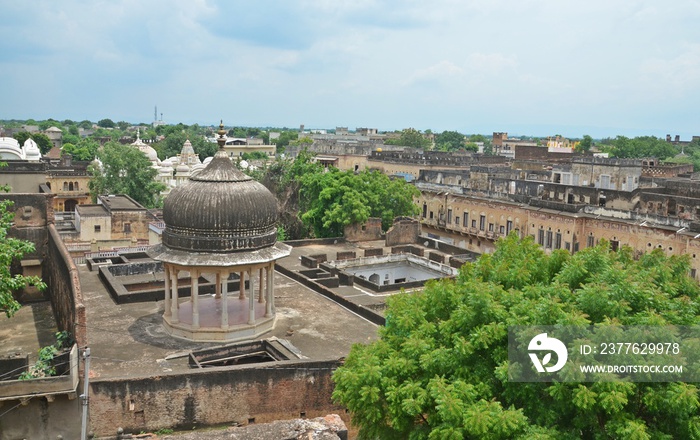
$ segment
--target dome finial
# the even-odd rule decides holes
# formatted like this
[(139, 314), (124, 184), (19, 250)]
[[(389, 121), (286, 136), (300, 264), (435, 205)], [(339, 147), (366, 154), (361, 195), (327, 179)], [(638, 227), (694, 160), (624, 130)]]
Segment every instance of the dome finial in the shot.
[(226, 142), (226, 132), (224, 129), (223, 120), (221, 120), (218, 132), (217, 133), (219, 136), (217, 140), (218, 145), (220, 150), (223, 150)]

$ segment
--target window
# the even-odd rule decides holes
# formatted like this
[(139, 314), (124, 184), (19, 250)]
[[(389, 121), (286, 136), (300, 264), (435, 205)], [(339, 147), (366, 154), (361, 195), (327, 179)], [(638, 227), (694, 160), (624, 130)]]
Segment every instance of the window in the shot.
[(472, 220), (471, 226), (472, 228), (476, 228), (477, 224), (476, 226), (476, 220)]
[(552, 238), (553, 234), (551, 230), (548, 230), (546, 233), (546, 240), (545, 247), (548, 248), (552, 248)]
[(427, 214), (427, 205), (425, 202), (423, 205), (422, 217), (425, 218), (426, 218)]
[(65, 182), (63, 184), (63, 189), (64, 191), (68, 191), (68, 184), (69, 183)]
[(489, 232), (493, 232), (494, 230), (494, 225), (493, 223), (489, 223), (488, 226), (488, 230)]
[(452, 223), (452, 210), (450, 207), (447, 212), (447, 222), (448, 224)]
[(459, 226), (460, 224), (460, 218), (461, 217), (457, 216), (455, 218), (455, 225)]
[(94, 225), (94, 232), (97, 233), (101, 232), (101, 225)]
[(587, 247), (594, 247), (595, 243), (593, 242), (595, 241), (593, 236), (592, 234), (587, 237)]
[(499, 232), (500, 234), (504, 234), (505, 232), (505, 227), (501, 225), (500, 227), (499, 225)]
[(131, 231), (131, 224), (129, 223), (124, 223), (123, 227), (124, 231), (124, 233), (130, 233)]
[(434, 218), (434, 214), (433, 211), (430, 211), (429, 214), (429, 219), (433, 220), (432, 219)]
[(485, 230), (486, 218), (486, 216), (481, 214), (479, 224), (479, 229), (483, 231)]
[(513, 227), (513, 222), (510, 220), (508, 220), (506, 224), (506, 234), (509, 234)]
[(544, 229), (540, 228), (538, 232), (538, 237), (537, 241), (539, 245), (543, 246), (544, 244)]
[(463, 212), (463, 225), (464, 227), (468, 227), (469, 225), (468, 221), (469, 217), (468, 212), (464, 211), (466, 212)]
[(555, 249), (561, 249), (562, 238), (562, 234), (559, 232), (558, 231), (555, 235), (555, 239), (554, 246)]

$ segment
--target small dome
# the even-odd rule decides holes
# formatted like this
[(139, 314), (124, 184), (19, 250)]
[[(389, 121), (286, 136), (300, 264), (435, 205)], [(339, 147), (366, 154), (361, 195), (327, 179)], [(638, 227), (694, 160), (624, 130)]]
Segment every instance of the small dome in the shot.
[(25, 154), (26, 159), (32, 161), (39, 161), (41, 158), (41, 154), (40, 150), (38, 146), (34, 140), (29, 137), (24, 143), (23, 147)]
[(20, 160), (25, 159), (24, 153), (20, 147), (19, 143), (16, 139), (9, 137), (0, 137), (0, 159), (16, 160)]
[(144, 144), (144, 146), (139, 147), (140, 151), (141, 151), (147, 156), (150, 161), (154, 162), (158, 162), (158, 159), (156, 150), (152, 147), (146, 144)]
[(164, 201), (163, 218), (166, 225), (162, 238), (162, 244), (167, 248), (192, 252), (215, 253), (226, 253), (259, 249), (275, 245), (277, 236), (277, 200), (263, 185), (236, 169), (224, 150), (220, 149), (206, 167), (195, 176), (189, 178), (189, 184), (175, 187)]

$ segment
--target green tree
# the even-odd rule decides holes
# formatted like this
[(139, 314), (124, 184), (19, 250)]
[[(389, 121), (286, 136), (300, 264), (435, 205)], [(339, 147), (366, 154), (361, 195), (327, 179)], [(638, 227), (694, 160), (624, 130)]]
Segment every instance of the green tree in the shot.
[(653, 136), (644, 136), (632, 138), (628, 138), (624, 136), (617, 136), (612, 142), (608, 150), (614, 157), (623, 158), (632, 158), (655, 157), (661, 160), (673, 157), (680, 152), (679, 148), (668, 142), (664, 139), (660, 139)]
[(24, 142), (28, 139), (32, 137), (30, 133), (26, 131), (22, 131), (17, 133), (16, 133), (12, 136), (19, 142), (20, 146), (24, 145)]
[(456, 151), (465, 148), (465, 136), (459, 132), (453, 131), (443, 131), (441, 134), (437, 135), (435, 141), (436, 149), (443, 151)]
[(402, 130), (400, 137), (397, 139), (387, 139), (384, 144), (391, 145), (397, 145), (418, 148), (426, 148), (430, 146), (430, 141), (421, 134), (421, 132), (412, 128)]
[(648, 439), (697, 438), (700, 433), (700, 401), (695, 383), (632, 383), (628, 382), (558, 383), (514, 383), (507, 381), (507, 327), (515, 325), (587, 325), (595, 323), (613, 323), (623, 325), (659, 324), (698, 325), (700, 288), (688, 275), (688, 257), (666, 257), (659, 249), (634, 261), (629, 247), (614, 253), (606, 242), (571, 255), (559, 250), (547, 256), (530, 236), (522, 241), (513, 234), (497, 242), (496, 251), (462, 267), (456, 279), (429, 283), (421, 293), (394, 295), (387, 300), (386, 326), (380, 330), (380, 340), (369, 345), (354, 345), (343, 366), (335, 372), (334, 400), (348, 408), (362, 438), (407, 439), (467, 438), (472, 439)]
[(62, 154), (70, 154), (75, 160), (84, 161), (90, 161), (94, 159), (100, 145), (93, 139), (89, 138), (84, 138), (79, 140), (76, 144), (69, 143), (65, 143), (62, 148)]
[(117, 125), (110, 119), (106, 118), (99, 121), (98, 121), (97, 125), (100, 127), (105, 128), (113, 128)]
[[(11, 270), (12, 263), (19, 260), (25, 255), (33, 252), (35, 248), (33, 243), (15, 238), (10, 236), (9, 232), (13, 224), (14, 214), (12, 210), (13, 204), (12, 200), (0, 200), (0, 311), (3, 311), (8, 318), (13, 316), (14, 314), (21, 306), (18, 301), (14, 298), (14, 293), (28, 285), (36, 286), (42, 290), (46, 287), (39, 277), (27, 277), (20, 274), (13, 274)], [(8, 192), (10, 189), (6, 186), (1, 186), (0, 191)], [(0, 164), (1, 167), (6, 164)]]
[(593, 144), (593, 140), (591, 136), (589, 135), (584, 135), (582, 139), (578, 144), (575, 149), (578, 152), (589, 152)]
[(97, 153), (97, 157), (102, 163), (101, 167), (93, 164), (89, 168), (92, 175), (89, 185), (93, 201), (96, 200), (97, 195), (112, 194), (126, 194), (145, 207), (153, 209), (160, 201), (160, 192), (166, 189), (164, 185), (156, 181), (157, 170), (153, 169), (149, 160), (141, 151), (128, 145), (122, 145), (116, 142), (110, 141), (103, 146)]
[(14, 137), (20, 144), (20, 146), (24, 145), (24, 142), (29, 138), (33, 139), (36, 143), (42, 154), (45, 154), (49, 152), (53, 146), (52, 142), (45, 134), (41, 133), (31, 133), (24, 131), (15, 134)]
[(39, 149), (42, 154), (47, 154), (53, 147), (53, 143), (48, 137), (48, 136), (42, 133), (35, 133), (30, 136), (36, 143)]
[(412, 200), (420, 193), (415, 187), (400, 179), (392, 179), (380, 172), (367, 170), (357, 174), (351, 171), (341, 171), (335, 168), (329, 168), (327, 172), (303, 174), (300, 178), (300, 205), (301, 219), (313, 232), (316, 237), (333, 237), (342, 236), (345, 226), (355, 223), (362, 223), (371, 217), (380, 217), (385, 230), (390, 227), (395, 217), (415, 215), (418, 209)]
[(312, 145), (314, 141), (313, 140), (312, 138), (308, 136), (303, 136), (305, 137), (297, 138), (296, 140), (290, 141), (290, 145), (295, 145), (308, 146)]
[(77, 135), (75, 135), (71, 133), (68, 133), (63, 135), (62, 140), (62, 144), (64, 145), (68, 143), (71, 143), (75, 145), (79, 143), (81, 138)]
[(298, 139), (298, 132), (294, 131), (282, 131), (277, 139), (274, 139), (270, 142), (276, 145), (276, 151), (278, 154), (284, 152), (286, 146), (290, 144), (291, 141)]

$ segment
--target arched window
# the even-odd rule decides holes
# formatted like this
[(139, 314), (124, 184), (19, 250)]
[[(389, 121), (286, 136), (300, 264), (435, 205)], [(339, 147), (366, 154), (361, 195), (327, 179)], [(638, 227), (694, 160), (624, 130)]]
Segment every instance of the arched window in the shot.
[(68, 184), (69, 183), (65, 182), (63, 184), (63, 189), (64, 191), (68, 191)]
[(67, 190), (72, 191), (74, 190), (73, 183), (74, 182), (69, 182), (69, 189)]
[(74, 182), (74, 190), (77, 191), (79, 190), (79, 184), (76, 180), (76, 182)]

